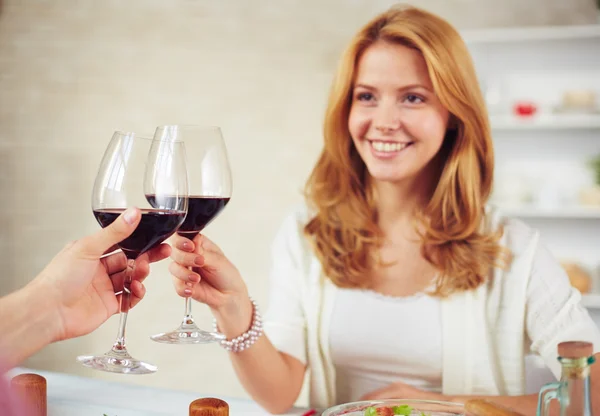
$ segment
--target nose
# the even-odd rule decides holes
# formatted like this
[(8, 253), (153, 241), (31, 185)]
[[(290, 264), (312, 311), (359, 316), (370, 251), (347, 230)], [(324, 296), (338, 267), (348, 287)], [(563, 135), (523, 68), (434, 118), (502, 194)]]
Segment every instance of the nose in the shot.
[(389, 104), (384, 104), (377, 107), (376, 113), (373, 116), (373, 126), (379, 133), (384, 134), (388, 134), (392, 133), (396, 131), (402, 126), (401, 119), (400, 109), (395, 105), (391, 103)]

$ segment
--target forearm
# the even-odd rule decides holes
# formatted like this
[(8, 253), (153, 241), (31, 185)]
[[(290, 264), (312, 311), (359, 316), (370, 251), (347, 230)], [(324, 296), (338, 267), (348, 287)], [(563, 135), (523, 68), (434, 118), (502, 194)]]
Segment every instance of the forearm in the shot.
[(299, 361), (276, 350), (267, 337), (263, 335), (251, 348), (240, 353), (230, 353), (233, 366), (241, 383), (253, 399), (269, 412), (275, 414), (283, 413), (293, 406), (299, 395), (304, 377), (304, 367)]
[[(278, 351), (269, 340), (267, 336), (263, 334), (249, 349), (236, 353), (229, 353), (235, 371), (241, 383), (245, 389), (255, 401), (268, 411), (275, 414), (287, 411), (294, 403), (298, 397), (303, 383), (305, 367), (299, 360)], [(252, 318), (252, 308), (249, 300), (237, 304), (236, 310), (228, 314), (217, 314), (220, 328), (227, 338), (231, 339), (245, 332), (250, 327)]]
[(471, 399), (482, 399), (514, 410), (520, 413), (524, 416), (536, 416), (538, 398), (538, 394), (530, 394), (532, 395), (512, 396), (453, 396), (450, 400), (454, 402), (463, 403)]
[(18, 364), (54, 340), (56, 332), (54, 315), (55, 309), (41, 291), (37, 291), (34, 283), (25, 287), (0, 299), (0, 374)]

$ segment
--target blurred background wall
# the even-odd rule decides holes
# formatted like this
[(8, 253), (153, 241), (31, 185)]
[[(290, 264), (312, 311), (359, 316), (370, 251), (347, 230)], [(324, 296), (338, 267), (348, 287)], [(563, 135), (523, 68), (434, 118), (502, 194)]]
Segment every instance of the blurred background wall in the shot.
[[(267, 305), (268, 246), (282, 218), (293, 204), (301, 201), (301, 189), (321, 147), (320, 129), (329, 83), (339, 54), (351, 35), (370, 18), (395, 3), (387, 0), (240, 0), (218, 1), (196, 0), (46, 0), (4, 0), (0, 13), (0, 271), (0, 296), (27, 284), (68, 241), (99, 229), (90, 208), (90, 196), (96, 169), (114, 129), (151, 133), (158, 124), (209, 124), (222, 126), (235, 178), (233, 199), (224, 212), (205, 232), (218, 243), (240, 269), (253, 295), (265, 309)], [(524, 96), (510, 93), (532, 85), (527, 79), (540, 79), (535, 71), (548, 70), (531, 62), (564, 63), (562, 55), (553, 55), (555, 47), (567, 54), (574, 49), (572, 37), (559, 35), (540, 46), (535, 39), (524, 46), (518, 37), (506, 42), (505, 33), (532, 38), (529, 32), (488, 32), (489, 28), (557, 26), (583, 28), (583, 44), (571, 66), (562, 67), (562, 80), (574, 79), (567, 71), (585, 66), (586, 76), (594, 78), (600, 68), (598, 34), (591, 25), (598, 25), (598, 13), (595, 0), (425, 0), (414, 3), (441, 15), (472, 36), (476, 60), (490, 104), (507, 106), (507, 100), (528, 98), (555, 82), (557, 74), (544, 72), (546, 81)], [(153, 266), (146, 298), (129, 317), (127, 339), (132, 354), (159, 365), (157, 375), (128, 377), (87, 370), (74, 361), (77, 354), (105, 352), (112, 343), (118, 327), (116, 316), (91, 335), (49, 346), (24, 364), (31, 367), (111, 380), (210, 393), (217, 396), (245, 396), (231, 368), (225, 352), (218, 346), (169, 346), (150, 342), (148, 335), (174, 327), (182, 316), (183, 302), (173, 291), (166, 261)], [(534, 154), (551, 134), (558, 155), (569, 147), (564, 141), (580, 140), (575, 159), (579, 168), (583, 157), (600, 151), (597, 118), (573, 128), (583, 134), (578, 140), (570, 128), (533, 131), (533, 141), (522, 147), (511, 117), (502, 119), (513, 144), (498, 150), (505, 162), (523, 158), (523, 148)], [(572, 240), (587, 243), (582, 261), (590, 268), (596, 267), (600, 216), (591, 215), (568, 222), (560, 219), (557, 240), (566, 244), (562, 235), (578, 228), (585, 237), (571, 234)], [(204, 328), (211, 323), (207, 309), (197, 304), (193, 313)], [(584, 185), (591, 181), (578, 167), (577, 179)], [(490, 53), (489, 40), (497, 53), (510, 55), (509, 61)], [(510, 65), (530, 62), (518, 72), (510, 72)], [(545, 98), (551, 103), (561, 98), (559, 92)], [(533, 200), (504, 194), (520, 203)], [(553, 222), (554, 217), (531, 220)], [(494, 70), (504, 65), (504, 74)]]

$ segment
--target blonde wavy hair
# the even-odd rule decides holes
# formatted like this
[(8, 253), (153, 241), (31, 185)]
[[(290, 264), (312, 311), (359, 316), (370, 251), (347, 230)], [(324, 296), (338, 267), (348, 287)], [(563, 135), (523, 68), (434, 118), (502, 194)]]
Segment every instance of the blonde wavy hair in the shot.
[(357, 33), (343, 55), (332, 85), (324, 123), (324, 149), (306, 184), (305, 192), (308, 203), (316, 214), (305, 227), (326, 275), (339, 287), (370, 287), (369, 271), (379, 264), (378, 249), (382, 246), (383, 234), (378, 225), (373, 191), (369, 183), (369, 174), (352, 141), (348, 126), (348, 122), (357, 63), (364, 51), (375, 42), (382, 41), (404, 45), (419, 50), (425, 60), (434, 90), (441, 103), (451, 113), (448, 131), (438, 157), (441, 161), (438, 183), (431, 195), (429, 203), (417, 215), (423, 255), (440, 273), (433, 294), (440, 296), (476, 288), (484, 282), (493, 267), (502, 267), (504, 250), (498, 243), (503, 230), (489, 231), (484, 228), (484, 206), (491, 192), (494, 162), (489, 122), (472, 61), (466, 46), (457, 31), (447, 21), (415, 7), (396, 7), (376, 17)]

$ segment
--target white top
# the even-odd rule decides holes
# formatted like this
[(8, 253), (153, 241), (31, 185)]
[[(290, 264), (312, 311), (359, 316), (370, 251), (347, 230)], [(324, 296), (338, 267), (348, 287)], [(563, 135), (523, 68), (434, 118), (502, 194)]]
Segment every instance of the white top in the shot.
[[(485, 228), (494, 230), (504, 225), (504, 235), (499, 243), (512, 252), (513, 258), (509, 268), (493, 270), (486, 283), (474, 290), (454, 294), (440, 301), (442, 320), (442, 393), (449, 395), (519, 395), (525, 392), (525, 355), (529, 350), (541, 356), (546, 364), (558, 378), (560, 366), (556, 359), (558, 342), (569, 340), (586, 340), (594, 343), (594, 352), (600, 351), (600, 331), (582, 305), (580, 293), (571, 286), (564, 270), (539, 241), (539, 233), (518, 220), (508, 219), (491, 209), (486, 212)], [(310, 367), (310, 402), (313, 407), (328, 407), (336, 403), (336, 374), (330, 351), (330, 326), (333, 309), (339, 289), (322, 274), (320, 265), (303, 233), (303, 228), (309, 219), (308, 211), (302, 207), (286, 218), (273, 244), (270, 306), (265, 318), (265, 331), (276, 348), (295, 357)]]
[(330, 348), (332, 361), (336, 372), (336, 396), (338, 402), (358, 401), (363, 395), (385, 387), (394, 382), (403, 382), (427, 391), (442, 392), (442, 335), (440, 299), (422, 293), (407, 297), (390, 297), (368, 290), (340, 289), (336, 297), (330, 325)]

